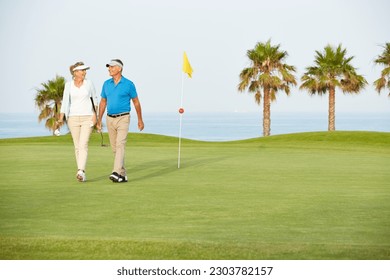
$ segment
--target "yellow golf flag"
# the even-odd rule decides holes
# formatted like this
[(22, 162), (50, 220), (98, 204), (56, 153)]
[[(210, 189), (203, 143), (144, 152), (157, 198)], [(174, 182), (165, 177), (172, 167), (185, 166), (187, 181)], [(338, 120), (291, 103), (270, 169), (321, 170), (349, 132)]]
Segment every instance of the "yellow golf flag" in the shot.
[(188, 74), (189, 77), (192, 78), (192, 74), (193, 70), (189, 62), (188, 57), (187, 58), (186, 52), (184, 52), (183, 57), (183, 72), (187, 74)]

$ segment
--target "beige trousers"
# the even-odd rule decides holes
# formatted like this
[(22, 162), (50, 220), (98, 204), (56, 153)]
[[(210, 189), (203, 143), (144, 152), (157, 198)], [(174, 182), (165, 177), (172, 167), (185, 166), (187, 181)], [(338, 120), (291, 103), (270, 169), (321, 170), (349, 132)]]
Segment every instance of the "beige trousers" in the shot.
[(107, 124), (107, 128), (111, 147), (114, 154), (114, 163), (113, 172), (116, 172), (122, 176), (126, 176), (125, 161), (125, 151), (130, 122), (130, 115), (126, 115), (120, 117), (114, 118), (107, 116), (106, 118)]
[(75, 150), (75, 154), (77, 166), (77, 168), (85, 171), (88, 154), (88, 143), (93, 129), (93, 125), (92, 116), (70, 116), (68, 120), (68, 126), (72, 136)]

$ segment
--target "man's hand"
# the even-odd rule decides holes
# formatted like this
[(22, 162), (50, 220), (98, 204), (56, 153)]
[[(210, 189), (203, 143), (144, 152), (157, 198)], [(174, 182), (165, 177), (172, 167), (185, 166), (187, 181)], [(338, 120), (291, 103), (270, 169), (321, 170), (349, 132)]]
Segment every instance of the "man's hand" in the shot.
[(138, 120), (138, 127), (141, 132), (144, 128), (144, 124), (143, 120)]

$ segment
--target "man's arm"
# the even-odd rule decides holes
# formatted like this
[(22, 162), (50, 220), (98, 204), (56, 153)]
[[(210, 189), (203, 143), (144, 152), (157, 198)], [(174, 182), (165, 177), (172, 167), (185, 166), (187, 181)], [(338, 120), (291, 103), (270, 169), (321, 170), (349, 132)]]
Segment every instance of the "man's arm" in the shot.
[(138, 97), (134, 98), (133, 97), (132, 101), (136, 110), (138, 121), (138, 127), (141, 132), (144, 128), (144, 124), (142, 116), (142, 112), (141, 105), (139, 101)]

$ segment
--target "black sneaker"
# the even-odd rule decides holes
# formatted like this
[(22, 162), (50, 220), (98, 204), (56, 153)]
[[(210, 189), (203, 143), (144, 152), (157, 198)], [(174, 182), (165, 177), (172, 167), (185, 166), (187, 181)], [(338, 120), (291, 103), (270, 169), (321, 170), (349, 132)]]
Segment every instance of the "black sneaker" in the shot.
[(119, 183), (129, 182), (128, 181), (128, 180), (127, 176), (118, 175), (120, 176), (118, 180), (116, 181)]
[(109, 177), (109, 179), (113, 181), (114, 182), (118, 182), (119, 178), (120, 180), (121, 174), (120, 176), (117, 172), (113, 172)]

